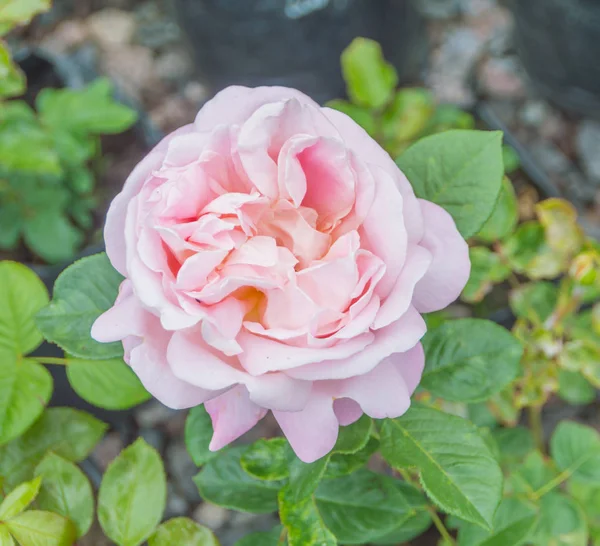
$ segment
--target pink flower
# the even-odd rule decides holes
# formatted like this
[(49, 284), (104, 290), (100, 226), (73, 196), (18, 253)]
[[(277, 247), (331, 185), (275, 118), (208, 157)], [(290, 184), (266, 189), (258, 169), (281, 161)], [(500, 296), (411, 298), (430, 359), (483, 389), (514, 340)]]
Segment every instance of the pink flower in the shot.
[(410, 184), (387, 154), (357, 125), (342, 113), (321, 107), (296, 90), (274, 87), (257, 88), (229, 87), (204, 106), (193, 123), (166, 137), (135, 169), (109, 209), (105, 231), (107, 253), (114, 267), (126, 277), (115, 305), (94, 323), (92, 337), (103, 342), (122, 340), (127, 361), (152, 395), (173, 409), (205, 404), (215, 426), (211, 449), (219, 449), (252, 428), (270, 409), (299, 457), (307, 463), (328, 454), (336, 441), (339, 425), (348, 425), (365, 413), (375, 418), (398, 417), (406, 411), (425, 364), (420, 340), (427, 328), (420, 314), (444, 308), (459, 295), (469, 276), (468, 250), (450, 215), (436, 205), (416, 198)]

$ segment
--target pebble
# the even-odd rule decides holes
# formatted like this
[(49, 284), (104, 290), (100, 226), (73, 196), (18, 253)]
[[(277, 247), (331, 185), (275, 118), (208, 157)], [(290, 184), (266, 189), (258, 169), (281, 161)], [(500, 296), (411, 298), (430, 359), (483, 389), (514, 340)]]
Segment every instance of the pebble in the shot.
[(158, 452), (162, 452), (164, 447), (165, 441), (164, 437), (161, 431), (155, 428), (143, 428), (139, 431), (139, 435), (151, 446), (155, 448)]
[(89, 37), (88, 29), (84, 23), (76, 20), (67, 20), (60, 23), (53, 32), (47, 35), (40, 43), (40, 48), (48, 50), (56, 54), (62, 54), (73, 48), (82, 44)]
[(160, 55), (155, 61), (155, 68), (157, 77), (164, 80), (171, 81), (178, 81), (185, 80), (189, 77), (193, 70), (193, 65), (186, 51), (179, 49), (172, 49)]
[(496, 97), (514, 99), (523, 97), (525, 94), (525, 87), (519, 63), (514, 57), (505, 57), (503, 58), (491, 58), (484, 62), (481, 68), (479, 76), (481, 85), (485, 92), (490, 95)]
[(577, 132), (576, 141), (577, 151), (582, 164), (583, 169), (590, 180), (596, 184), (600, 184), (600, 122), (590, 120), (586, 120), (581, 123)]
[(155, 400), (138, 408), (135, 413), (135, 418), (140, 427), (145, 428), (152, 428), (164, 423), (173, 417), (177, 412), (177, 410), (173, 410)]
[(532, 144), (530, 147), (531, 154), (545, 171), (552, 174), (562, 174), (568, 171), (571, 167), (571, 163), (562, 151), (555, 145), (553, 143), (540, 141)]
[(231, 513), (222, 507), (205, 502), (201, 504), (194, 510), (193, 519), (197, 522), (209, 528), (214, 531), (221, 529), (225, 525), (229, 518)]
[(167, 498), (164, 516), (164, 519), (187, 515), (190, 509), (190, 505), (186, 499), (176, 491), (175, 487), (169, 482), (167, 490)]
[(209, 97), (210, 93), (206, 86), (201, 83), (197, 81), (191, 81), (184, 86), (183, 93), (184, 97), (189, 101), (195, 105), (199, 105), (205, 102)]
[(451, 18), (459, 14), (461, 9), (460, 0), (421, 0), (416, 5), (420, 12), (427, 17), (434, 19), (446, 19)]
[(145, 47), (137, 45), (130, 45), (106, 50), (103, 60), (103, 67), (108, 76), (116, 80), (121, 87), (129, 94), (138, 100), (143, 89), (150, 86), (155, 80), (153, 52), (149, 49)]
[(131, 43), (133, 37), (135, 32), (136, 24), (133, 14), (127, 11), (113, 8), (106, 8), (91, 15), (87, 20), (89, 30), (92, 36), (104, 47), (111, 47), (120, 46)]
[(541, 126), (542, 124), (550, 114), (550, 108), (546, 102), (539, 100), (529, 100), (524, 104), (519, 113), (519, 119), (524, 125), (535, 128)]
[(168, 472), (177, 488), (184, 496), (187, 501), (193, 503), (197, 503), (200, 499), (197, 487), (193, 481), (193, 477), (198, 473), (198, 469), (191, 459), (184, 444), (183, 440), (179, 440), (168, 446), (166, 452), (166, 467)]
[(105, 471), (109, 465), (120, 453), (124, 446), (119, 433), (115, 431), (108, 433), (100, 442), (93, 451), (92, 457), (101, 470)]

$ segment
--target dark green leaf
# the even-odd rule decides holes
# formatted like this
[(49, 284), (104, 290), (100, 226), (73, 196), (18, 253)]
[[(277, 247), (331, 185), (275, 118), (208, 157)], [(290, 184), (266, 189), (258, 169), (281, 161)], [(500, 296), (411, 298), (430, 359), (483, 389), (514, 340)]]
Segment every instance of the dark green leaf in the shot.
[(474, 425), (463, 419), (429, 408), (413, 407), (401, 418), (385, 420), (381, 431), (382, 454), (389, 464), (396, 468), (418, 467), (424, 489), (436, 504), (445, 511), (482, 526), (491, 527), (494, 513), (502, 494), (502, 475), (498, 464)]
[(78, 462), (86, 458), (103, 436), (107, 428), (105, 424), (88, 414), (71, 408), (49, 408), (42, 416), (25, 434), (0, 448), (0, 474), (6, 478), (6, 486), (13, 487), (25, 480), (30, 479), (33, 475), (33, 470), (46, 454), (50, 451), (72, 462)]
[(295, 459), (294, 454), (285, 438), (274, 438), (270, 439), (260, 439), (248, 447), (242, 456), (241, 461), (242, 468), (251, 476), (263, 480), (282, 480), (288, 478), (290, 471), (290, 465)]
[(328, 462), (329, 456), (326, 456), (312, 463), (305, 463), (296, 458), (290, 466), (290, 475), (285, 497), (287, 502), (299, 503), (305, 498), (313, 495), (324, 475)]
[(218, 456), (218, 452), (209, 451), (209, 446), (213, 433), (213, 429), (211, 419), (203, 405), (191, 409), (186, 420), (185, 429), (185, 441), (188, 452), (196, 465), (201, 466), (210, 460)]
[(581, 507), (574, 501), (559, 493), (551, 493), (541, 498), (540, 504), (540, 520), (528, 542), (536, 546), (588, 546), (588, 531), (584, 513)]
[(38, 363), (20, 359), (10, 353), (0, 354), (0, 445), (5, 444), (24, 433), (40, 416), (49, 401), (52, 394), (53, 383), (52, 376), (45, 367)]
[(165, 472), (159, 453), (141, 438), (124, 450), (109, 466), (103, 478), (98, 497), (98, 519), (106, 535), (120, 546), (138, 546), (150, 537), (161, 520), (165, 506), (167, 489)]
[(90, 403), (101, 408), (112, 410), (122, 410), (132, 408), (152, 398), (130, 367), (122, 359), (100, 360), (92, 360), (74, 359), (68, 358), (67, 374), (69, 382), (77, 394)]
[(511, 291), (510, 298), (510, 307), (517, 317), (524, 318), (537, 325), (542, 325), (551, 314), (555, 308), (558, 300), (558, 288), (553, 284), (549, 282), (537, 282), (523, 285)]
[(7, 202), (0, 205), (0, 249), (7, 250), (13, 250), (18, 244), (21, 234), (23, 225), (23, 221), (20, 208), (18, 204), (13, 202)]
[(187, 518), (180, 517), (172, 519), (162, 524), (150, 538), (148, 541), (148, 546), (220, 546), (212, 532), (208, 529)]
[(521, 343), (504, 328), (490, 321), (479, 319), (460, 319), (447, 322), (435, 330), (428, 332), (423, 341), (426, 357), (426, 365), (423, 375), (421, 385), (435, 395), (451, 401), (468, 402), (483, 401), (500, 391), (516, 377), (520, 368), (520, 361), (523, 350)]
[(329, 457), (329, 461), (324, 476), (326, 478), (335, 478), (349, 474), (355, 471), (366, 464), (379, 447), (379, 442), (376, 438), (372, 437), (362, 449), (354, 453), (350, 454), (334, 453)]
[(503, 175), (503, 169), (501, 148), (502, 132), (464, 131), (453, 130), (421, 139), (401, 155), (397, 161), (398, 165), (410, 181), (418, 197), (431, 201), (445, 208), (453, 217), (461, 234), (466, 238), (475, 235), (491, 215), (500, 192)]
[(335, 453), (348, 454), (355, 453), (365, 447), (370, 437), (373, 423), (371, 418), (364, 414), (359, 420), (347, 426), (340, 427), (337, 441), (332, 451)]
[(385, 61), (379, 44), (372, 40), (360, 37), (355, 39), (343, 52), (341, 58), (342, 72), (347, 85), (348, 95), (354, 103), (370, 108), (381, 108), (389, 101), (397, 84), (398, 78), (394, 67)]
[(590, 384), (588, 380), (578, 372), (574, 372), (560, 369), (558, 375), (559, 388), (558, 393), (560, 398), (569, 403), (575, 405), (583, 405), (591, 403), (596, 399), (596, 388)]
[(259, 532), (248, 535), (237, 542), (236, 542), (235, 546), (284, 546), (288, 542), (283, 543), (279, 541), (282, 530), (282, 526), (278, 526), (268, 532)]
[(38, 347), (43, 339), (34, 322), (35, 315), (48, 301), (48, 293), (42, 281), (26, 266), (13, 262), (0, 262), (0, 352), (7, 352), (18, 355), (25, 355)]
[(502, 188), (495, 206), (491, 215), (477, 234), (477, 238), (486, 242), (492, 243), (504, 238), (511, 234), (514, 230), (518, 221), (518, 204), (514, 188), (509, 179), (505, 177), (502, 184)]
[(507, 279), (511, 272), (509, 267), (503, 263), (499, 255), (484, 247), (470, 247), (469, 253), (471, 264), (471, 271), (469, 280), (460, 297), (466, 302), (473, 303), (481, 301), (491, 290), (494, 284), (497, 284)]
[(534, 450), (534, 442), (530, 430), (524, 427), (519, 426), (512, 428), (499, 428), (493, 431), (493, 435), (500, 450), (501, 460), (509, 463), (522, 461), (530, 451)]
[(306, 496), (299, 499), (294, 493), (293, 488), (288, 485), (279, 492), (279, 513), (281, 521), (288, 531), (287, 535), (289, 546), (336, 546), (337, 542), (335, 537), (325, 525), (318, 511), (312, 496)]
[(71, 521), (75, 525), (78, 538), (84, 536), (90, 528), (94, 519), (94, 499), (91, 484), (83, 472), (73, 463), (53, 453), (48, 453), (35, 470), (35, 474), (43, 479), (41, 489), (35, 504), (40, 508), (63, 516)]
[(70, 354), (78, 358), (103, 360), (122, 356), (123, 350), (121, 343), (102, 344), (92, 339), (90, 333), (92, 325), (98, 316), (111, 307), (116, 299), (122, 276), (114, 270), (104, 252), (78, 261), (65, 270), (58, 278), (55, 284), (52, 302), (37, 315), (37, 323), (45, 338), (57, 344)]
[(229, 449), (220, 453), (218, 457), (207, 462), (202, 470), (194, 479), (202, 497), (209, 502), (231, 509), (254, 513), (265, 513), (277, 511), (277, 492), (283, 486), (283, 482), (258, 480), (248, 475), (241, 466), (240, 459), (245, 449), (244, 447)]
[(322, 481), (315, 494), (316, 505), (325, 524), (342, 544), (362, 544), (370, 542), (394, 531), (415, 528), (423, 530), (431, 523), (426, 507), (427, 501), (416, 488), (402, 481), (361, 469), (354, 473), (344, 477)]
[(522, 493), (529, 497), (534, 495), (556, 477), (557, 473), (550, 462), (538, 451), (531, 451), (527, 456), (522, 464), (509, 476), (508, 483), (512, 491), (516, 493)]

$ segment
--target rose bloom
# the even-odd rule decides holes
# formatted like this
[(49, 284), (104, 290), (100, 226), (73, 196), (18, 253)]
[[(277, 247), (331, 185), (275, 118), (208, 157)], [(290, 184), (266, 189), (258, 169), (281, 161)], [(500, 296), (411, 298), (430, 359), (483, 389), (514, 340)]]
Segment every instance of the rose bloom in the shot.
[(299, 458), (309, 463), (327, 454), (335, 444), (339, 427), (355, 422), (364, 412), (373, 418), (398, 417), (407, 410), (425, 364), (420, 340), (427, 330), (421, 314), (442, 309), (458, 297), (470, 274), (468, 250), (450, 215), (436, 204), (416, 198), (409, 182), (388, 155), (364, 130), (343, 113), (322, 107), (295, 89), (229, 87), (215, 96), (199, 112), (194, 123), (169, 134), (134, 170), (108, 211), (105, 232), (106, 250), (112, 264), (125, 278), (114, 306), (95, 321), (91, 335), (100, 342), (122, 341), (126, 360), (150, 393), (170, 408), (188, 408), (204, 403), (215, 429), (210, 448), (216, 450), (238, 438), (271, 411)]

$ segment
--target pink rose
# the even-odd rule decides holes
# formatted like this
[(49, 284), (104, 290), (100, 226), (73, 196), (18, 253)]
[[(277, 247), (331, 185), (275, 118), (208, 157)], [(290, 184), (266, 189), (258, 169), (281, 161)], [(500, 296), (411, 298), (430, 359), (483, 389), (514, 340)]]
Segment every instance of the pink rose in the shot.
[(420, 340), (427, 328), (420, 314), (442, 309), (458, 297), (469, 276), (468, 249), (449, 214), (437, 205), (416, 198), (410, 184), (384, 150), (346, 115), (320, 106), (296, 90), (274, 87), (255, 88), (229, 87), (204, 106), (193, 123), (167, 136), (135, 169), (109, 209), (105, 231), (107, 253), (114, 267), (126, 277), (115, 305), (95, 322), (92, 336), (100, 342), (123, 341), (126, 360), (153, 396), (172, 408), (185, 408), (204, 403), (215, 427), (210, 449), (216, 450), (238, 438), (271, 410), (298, 456), (308, 463), (332, 450), (340, 425), (348, 425), (365, 413), (375, 418), (398, 417), (406, 411), (425, 364)]

